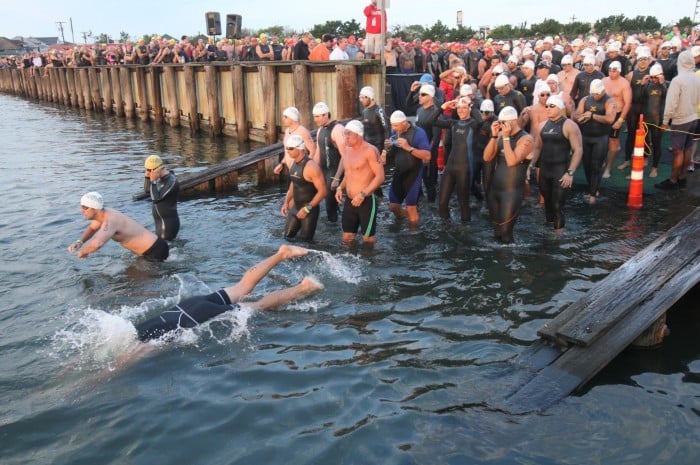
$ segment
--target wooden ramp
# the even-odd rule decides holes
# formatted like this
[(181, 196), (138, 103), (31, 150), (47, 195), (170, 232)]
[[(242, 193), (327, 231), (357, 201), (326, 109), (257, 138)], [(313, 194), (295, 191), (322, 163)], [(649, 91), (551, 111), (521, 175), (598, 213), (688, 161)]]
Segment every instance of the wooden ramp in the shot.
[[(203, 171), (186, 176), (178, 177), (180, 188), (180, 198), (205, 195), (220, 194), (236, 189), (238, 184), (238, 177), (242, 172), (255, 170), (257, 174), (258, 185), (278, 178), (271, 172), (280, 161), (284, 151), (283, 144), (280, 142), (275, 144), (253, 151), (209, 168)], [(143, 190), (133, 195), (133, 200), (141, 200), (149, 197), (148, 193)]]
[(542, 411), (585, 384), (663, 315), (676, 302), (700, 281), (700, 208), (696, 208), (691, 214), (593, 287), (586, 295), (568, 307), (538, 332), (541, 338), (519, 356), (515, 363), (532, 374), (531, 379), (506, 398), (504, 410), (515, 412)]

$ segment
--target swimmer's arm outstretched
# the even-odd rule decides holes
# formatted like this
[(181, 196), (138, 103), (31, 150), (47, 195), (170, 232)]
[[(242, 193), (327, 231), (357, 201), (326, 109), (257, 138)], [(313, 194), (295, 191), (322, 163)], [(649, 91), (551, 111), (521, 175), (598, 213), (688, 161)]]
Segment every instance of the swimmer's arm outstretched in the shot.
[(93, 237), (100, 227), (100, 223), (96, 221), (91, 221), (83, 233), (81, 234), (80, 239), (71, 244), (68, 248), (69, 253), (72, 253), (79, 249), (88, 241)]
[[(88, 238), (89, 242), (78, 252), (77, 257), (81, 259), (85, 258), (92, 253), (96, 252), (98, 250), (112, 238), (116, 232), (116, 228), (112, 226), (112, 222), (108, 219), (101, 223), (94, 221), (89, 225), (84, 234), (88, 232)], [(98, 229), (94, 229), (96, 225)]]

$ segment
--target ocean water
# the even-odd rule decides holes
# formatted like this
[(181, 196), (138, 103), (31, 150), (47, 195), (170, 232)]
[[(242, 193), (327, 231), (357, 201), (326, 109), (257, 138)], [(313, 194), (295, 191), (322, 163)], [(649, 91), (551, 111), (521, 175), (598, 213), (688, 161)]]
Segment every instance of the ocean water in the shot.
[(112, 242), (86, 260), (78, 260), (65, 250), (87, 225), (79, 209), (79, 197), (88, 190), (100, 190), (107, 204), (153, 228), (149, 203), (130, 198), (142, 187), (142, 161), (153, 152), (162, 155), (180, 176), (233, 157), (241, 150), (231, 140), (190, 137), (187, 131), (115, 119), (0, 95), (1, 162), (0, 265), (0, 464), (371, 464), (640, 464), (696, 464), (700, 453), (700, 356), (697, 293), (688, 296), (671, 317), (671, 334), (661, 351), (624, 353), (585, 388), (542, 413), (512, 414), (497, 407), (522, 377), (511, 361), (537, 338), (538, 328), (687, 214), (697, 201), (662, 192), (646, 198), (643, 211), (627, 210), (625, 193), (604, 188), (602, 202), (592, 207), (583, 202), (581, 185), (569, 200), (566, 232), (558, 236), (543, 225), (543, 211), (533, 198), (522, 210), (513, 247), (494, 243), (485, 207), (476, 204), (470, 225), (440, 222), (435, 206), (421, 206), (422, 222), (416, 230), (392, 219), (383, 204), (375, 249), (341, 245), (339, 226), (320, 221), (310, 255), (278, 265), (254, 292), (253, 299), (312, 275), (326, 286), (323, 292), (270, 313), (243, 308), (164, 341), (155, 341), (144, 356), (135, 358), (134, 324), (154, 316), (183, 297), (207, 292), (235, 283), (245, 270), (282, 245), (284, 220), (279, 211), (285, 186), (258, 187), (244, 177), (238, 191), (226, 196), (186, 200), (179, 205), (183, 227), (165, 264), (148, 263)]

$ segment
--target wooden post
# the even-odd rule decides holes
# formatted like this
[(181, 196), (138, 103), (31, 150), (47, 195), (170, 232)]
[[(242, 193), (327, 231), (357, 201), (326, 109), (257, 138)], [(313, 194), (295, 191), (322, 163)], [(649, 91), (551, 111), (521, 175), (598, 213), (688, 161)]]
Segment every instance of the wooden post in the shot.
[(185, 87), (185, 91), (189, 116), (189, 124), (191, 135), (199, 132), (200, 128), (199, 115), (197, 105), (197, 90), (195, 76), (195, 68), (192, 66), (184, 65)]
[(150, 67), (151, 77), (151, 88), (153, 101), (152, 103), (152, 107), (154, 115), (154, 122), (161, 124), (163, 121), (163, 116), (162, 97), (161, 90), (160, 73), (161, 67)]
[(150, 117), (147, 88), (145, 68), (140, 66), (135, 69), (135, 85), (134, 94), (138, 96), (138, 100), (139, 104), (138, 109), (139, 116), (142, 121), (149, 121)]
[(41, 79), (38, 75), (39, 74), (35, 69), (35, 73), (33, 77), (33, 81), (36, 88), (36, 92), (38, 100), (44, 100), (44, 93), (42, 84)]
[(102, 68), (100, 74), (101, 88), (101, 92), (103, 96), (103, 110), (107, 115), (111, 116), (113, 107), (112, 98), (112, 89), (110, 75), (110, 68)]
[(98, 75), (98, 69), (94, 67), (88, 67), (88, 75), (90, 83), (91, 100), (93, 108), (97, 112), (101, 112), (103, 109), (103, 103), (100, 91), (100, 81)]
[(78, 70), (79, 77), (80, 83), (80, 88), (83, 95), (84, 108), (88, 111), (93, 111), (90, 89), (89, 77), (87, 68), (83, 67)]
[(48, 88), (50, 92), (50, 101), (55, 103), (59, 103), (58, 96), (57, 83), (54, 75), (53, 68), (49, 68), (45, 70), (46, 75), (45, 79), (47, 79)]
[(127, 119), (133, 119), (135, 115), (134, 104), (130, 72), (128, 66), (121, 66), (120, 69), (120, 82), (122, 89), (122, 95), (124, 99), (124, 107), (125, 115)]
[(337, 98), (337, 105), (338, 115), (334, 115), (337, 120), (355, 117), (357, 113), (358, 103), (357, 74), (355, 66), (342, 64), (336, 66), (336, 73), (338, 81)]
[(301, 122), (304, 127), (309, 128), (313, 127), (313, 122), (310, 116), (312, 107), (309, 86), (309, 75), (307, 65), (303, 64), (295, 64), (293, 67), (293, 79), (294, 85), (295, 107), (301, 112)]
[(165, 92), (168, 101), (169, 123), (171, 127), (180, 127), (180, 111), (177, 98), (176, 73), (175, 65), (166, 65), (164, 68), (164, 76), (163, 74), (165, 88)]
[(72, 107), (77, 108), (79, 107), (78, 96), (76, 89), (76, 72), (75, 68), (66, 68), (66, 78), (68, 90), (69, 91), (70, 103)]
[(110, 70), (112, 91), (114, 102), (116, 114), (119, 117), (124, 117), (124, 104), (122, 94), (121, 84), (120, 83), (119, 68), (115, 66), (110, 68)]
[(68, 107), (71, 103), (70, 97), (70, 93), (68, 85), (68, 72), (67, 68), (59, 68), (60, 72), (59, 77), (60, 75), (60, 79), (61, 91), (63, 100), (63, 104)]
[(205, 65), (205, 70), (206, 94), (209, 107), (210, 129), (210, 135), (217, 137), (222, 134), (222, 126), (219, 108), (219, 95), (217, 81), (217, 69), (212, 65)]
[(277, 94), (275, 68), (271, 65), (258, 65), (258, 71), (260, 74), (262, 87), (263, 97), (264, 118), (265, 124), (264, 128), (265, 132), (265, 141), (268, 145), (276, 142), (278, 137), (276, 118), (277, 111), (276, 106)]
[(234, 110), (236, 121), (236, 127), (237, 139), (239, 144), (246, 142), (249, 138), (246, 110), (246, 104), (244, 84), (244, 78), (243, 67), (240, 65), (231, 65), (232, 81), (232, 92), (234, 103)]

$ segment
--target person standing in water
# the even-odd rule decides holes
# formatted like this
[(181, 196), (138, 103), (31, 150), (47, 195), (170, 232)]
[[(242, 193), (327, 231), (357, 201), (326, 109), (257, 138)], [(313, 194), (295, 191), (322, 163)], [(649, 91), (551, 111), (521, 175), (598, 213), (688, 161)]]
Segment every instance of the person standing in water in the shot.
[(179, 192), (179, 184), (174, 174), (165, 167), (162, 159), (157, 155), (151, 155), (146, 159), (144, 164), (145, 170), (145, 191), (150, 194), (152, 202), (152, 214), (154, 219), (156, 234), (159, 237), (166, 240), (174, 240), (178, 233), (180, 228), (180, 222), (177, 209), (177, 204)]
[(514, 243), (513, 230), (523, 201), (527, 168), (529, 163), (527, 156), (531, 154), (534, 147), (534, 142), (531, 136), (521, 129), (518, 122), (518, 115), (515, 108), (507, 106), (500, 111), (497, 121), (492, 122), (490, 140), (484, 151), (484, 163), (493, 162), (491, 168), (493, 172), (487, 194), (490, 215), (494, 226), (494, 234), (496, 239), (503, 243)]
[(70, 253), (77, 252), (77, 257), (82, 259), (87, 257), (101, 248), (111, 239), (119, 243), (124, 247), (138, 255), (150, 260), (159, 261), (165, 260), (169, 254), (169, 247), (167, 242), (146, 229), (131, 218), (116, 210), (109, 208), (105, 208), (102, 196), (97, 192), (89, 192), (82, 197), (80, 202), (82, 215), (91, 222), (86, 229), (77, 240), (67, 248)]

